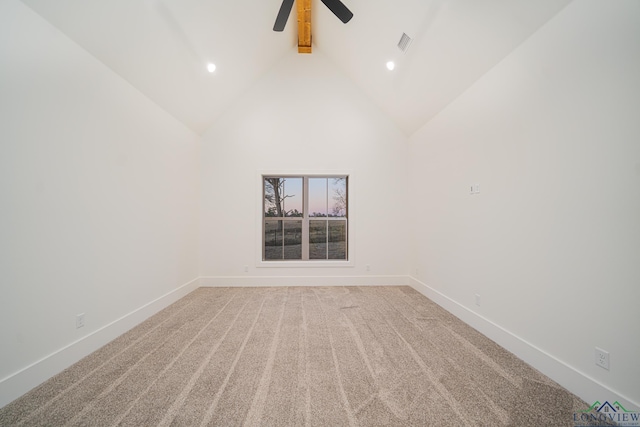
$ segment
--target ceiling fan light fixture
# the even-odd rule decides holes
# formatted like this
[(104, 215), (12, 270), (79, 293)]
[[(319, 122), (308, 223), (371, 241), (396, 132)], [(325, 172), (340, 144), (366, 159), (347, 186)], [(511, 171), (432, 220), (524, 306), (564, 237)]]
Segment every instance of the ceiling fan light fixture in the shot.
[(210, 74), (211, 73), (215, 72), (216, 68), (216, 65), (212, 63), (208, 63), (207, 66), (207, 70)]
[(392, 61), (388, 61), (386, 64), (386, 66), (389, 71), (393, 71), (395, 68), (395, 63)]

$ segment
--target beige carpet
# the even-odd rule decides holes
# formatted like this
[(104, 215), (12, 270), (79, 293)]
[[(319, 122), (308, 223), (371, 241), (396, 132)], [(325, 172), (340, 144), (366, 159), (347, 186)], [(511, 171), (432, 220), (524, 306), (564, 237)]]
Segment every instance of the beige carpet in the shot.
[(465, 426), (573, 426), (573, 413), (589, 406), (409, 287), (326, 287), (318, 288), (200, 288), (127, 333), (0, 410), (0, 426), (74, 425), (97, 426), (215, 425), (314, 426)]

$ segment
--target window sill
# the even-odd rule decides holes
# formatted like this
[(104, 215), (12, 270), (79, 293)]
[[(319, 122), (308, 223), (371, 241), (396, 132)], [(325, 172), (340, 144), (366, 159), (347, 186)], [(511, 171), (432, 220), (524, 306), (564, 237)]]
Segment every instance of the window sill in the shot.
[(258, 261), (256, 265), (257, 268), (350, 268), (355, 266), (354, 261), (334, 261), (319, 260), (315, 261)]

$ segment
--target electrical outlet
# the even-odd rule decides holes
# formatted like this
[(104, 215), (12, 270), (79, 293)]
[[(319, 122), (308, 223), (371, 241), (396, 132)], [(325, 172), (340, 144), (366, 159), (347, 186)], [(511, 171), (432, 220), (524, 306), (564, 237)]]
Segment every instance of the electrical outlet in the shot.
[(609, 370), (610, 366), (609, 354), (610, 353), (605, 350), (604, 350), (597, 347), (595, 349), (595, 364), (607, 370)]
[(367, 264), (366, 267), (366, 271), (370, 271), (371, 268), (369, 264)]
[(249, 268), (248, 265), (245, 265), (244, 268), (244, 272), (249, 272)]
[(83, 313), (76, 315), (76, 328), (78, 329), (84, 327), (85, 323), (85, 314)]
[(478, 306), (480, 306), (481, 298), (479, 294), (475, 294), (475, 304)]

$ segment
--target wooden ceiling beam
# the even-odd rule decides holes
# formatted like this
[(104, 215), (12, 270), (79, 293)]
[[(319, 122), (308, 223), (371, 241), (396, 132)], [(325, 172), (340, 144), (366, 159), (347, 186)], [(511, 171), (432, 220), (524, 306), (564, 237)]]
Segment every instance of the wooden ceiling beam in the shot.
[(312, 53), (311, 42), (311, 4), (312, 0), (296, 0), (298, 20), (298, 53)]

